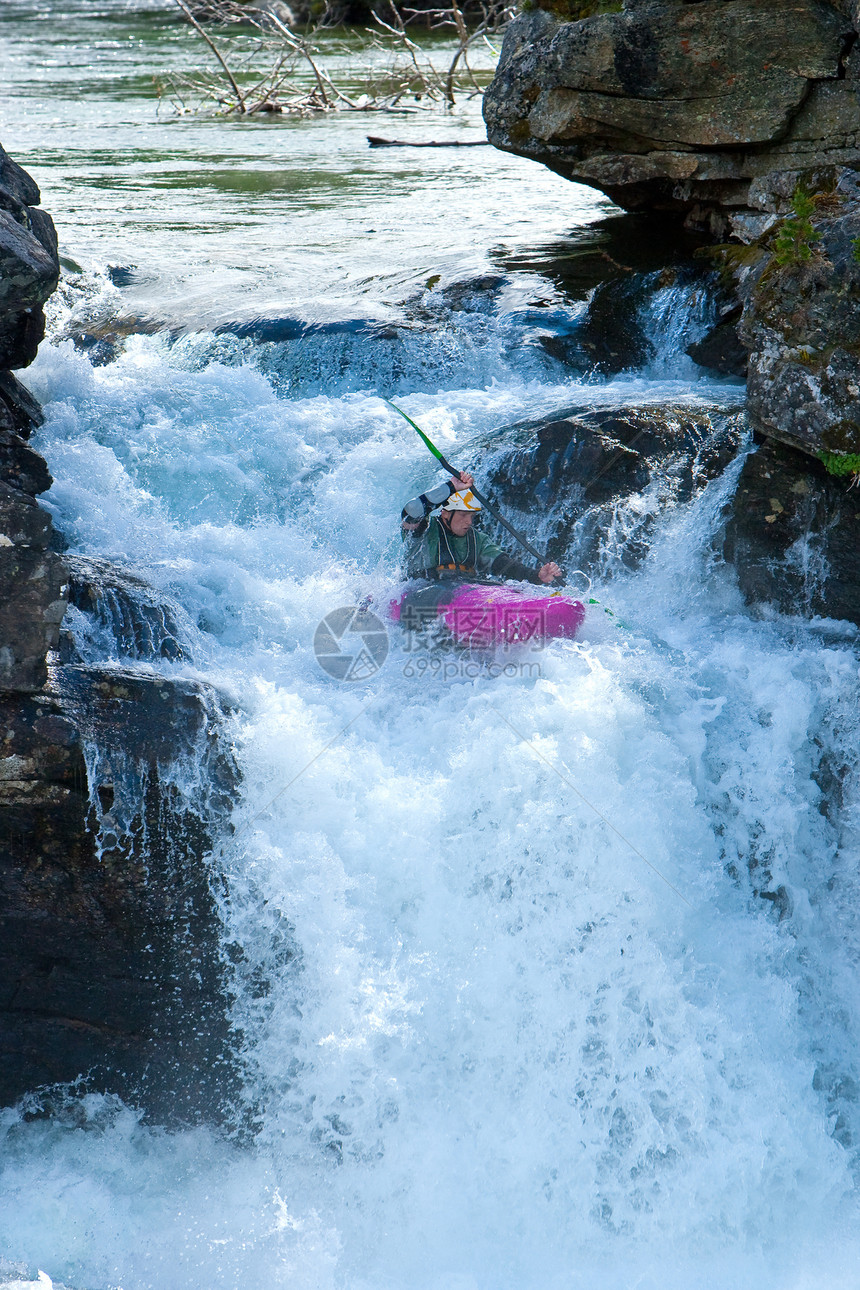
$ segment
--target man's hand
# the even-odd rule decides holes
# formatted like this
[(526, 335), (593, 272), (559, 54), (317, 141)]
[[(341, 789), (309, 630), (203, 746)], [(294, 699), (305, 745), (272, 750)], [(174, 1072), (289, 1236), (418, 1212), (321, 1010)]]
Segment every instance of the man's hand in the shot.
[(538, 575), (542, 583), (549, 584), (556, 578), (561, 576), (561, 569), (555, 562), (548, 562), (538, 571)]
[(459, 478), (452, 475), (449, 481), (452, 486), (459, 492), (472, 487), (474, 483), (474, 477), (469, 473), (464, 471), (460, 473)]

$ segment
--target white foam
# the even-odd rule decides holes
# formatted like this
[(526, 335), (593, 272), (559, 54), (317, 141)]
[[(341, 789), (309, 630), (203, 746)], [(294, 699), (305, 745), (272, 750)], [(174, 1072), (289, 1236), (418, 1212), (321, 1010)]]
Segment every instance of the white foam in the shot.
[[(179, 599), (200, 629), (196, 655), (243, 708), (236, 741), (245, 787), (225, 865), (232, 895), (225, 916), (246, 957), (237, 1005), (262, 1129), (252, 1145), (144, 1128), (129, 1110), (90, 1098), (86, 1124), (27, 1122), (5, 1112), (3, 1243), (74, 1286), (181, 1289), (243, 1285), (448, 1290), (548, 1287), (848, 1287), (856, 1249), (855, 1141), (857, 874), (856, 646), (850, 637), (783, 618), (751, 618), (710, 544), (731, 476), (670, 517), (644, 570), (594, 590), (629, 626), (619, 629), (594, 610), (580, 642), (555, 645), (501, 678), (419, 675), (397, 634), (383, 672), (356, 688), (330, 682), (313, 659), (312, 634), (322, 613), (392, 587), (399, 505), (435, 475), (412, 432), (378, 398), (361, 394), (282, 401), (254, 367), (211, 365), (189, 372), (161, 340), (135, 339), (119, 362), (95, 371), (68, 347), (43, 352), (28, 379), (46, 403), (47, 423), (36, 439), (57, 480), (47, 500), (78, 549), (129, 562)], [(490, 425), (584, 398), (705, 396), (698, 386), (549, 387), (513, 380), (487, 389), (412, 394), (404, 406), (449, 449)], [(844, 809), (823, 813), (826, 763), (843, 779)], [(785, 891), (784, 921), (757, 891)]]

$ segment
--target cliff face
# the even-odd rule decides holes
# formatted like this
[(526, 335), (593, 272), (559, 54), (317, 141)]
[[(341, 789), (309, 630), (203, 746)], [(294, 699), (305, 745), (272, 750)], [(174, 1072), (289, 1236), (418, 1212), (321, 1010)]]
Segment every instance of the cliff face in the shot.
[[(117, 1093), (163, 1123), (227, 1116), (237, 1092), (220, 952), (220, 933), (207, 862), (213, 843), (212, 829), (229, 807), (234, 768), (218, 747), (218, 701), (192, 682), (173, 682), (111, 667), (51, 666), (49, 684), (36, 694), (0, 696), (0, 1106), (56, 1083)], [(173, 768), (183, 757), (195, 767), (195, 783), (184, 786)]]
[(116, 633), (116, 656), (138, 663), (183, 654), (151, 589), (99, 562), (65, 561), (51, 549), (52, 521), (36, 500), (52, 483), (45, 462), (26, 442), (42, 411), (9, 369), (32, 363), (45, 326), (42, 305), (58, 284), (57, 236), (32, 179), (0, 149), (0, 1106), (56, 1084), (118, 1093), (163, 1121), (183, 1122), (227, 1116), (236, 1100), (237, 1075), (227, 1014), (229, 1004), (210, 854), (231, 806), (236, 770), (219, 745), (220, 708), (206, 687), (113, 666), (86, 667), (60, 632), (70, 587), (81, 611), (100, 619), (103, 601), (123, 604), (124, 618)]
[(40, 193), (32, 179), (0, 148), (0, 689), (30, 692), (39, 689), (46, 680), (45, 652), (57, 644), (59, 627), (65, 608), (65, 574), (61, 561), (49, 549), (52, 521), (34, 500), (52, 481), (43, 460), (25, 444), (33, 427), (42, 421), (39, 407), (8, 369), (26, 367), (34, 359), (46, 325), (42, 305), (56, 288), (59, 276), (56, 233), (49, 215), (39, 208)]
[(563, 6), (550, 0), (515, 19), (506, 37), (497, 73), (484, 102), (488, 136), (497, 147), (539, 160), (568, 178), (597, 187), (625, 209), (666, 209), (723, 227), (726, 214), (748, 216), (767, 208), (767, 186), (759, 183), (772, 172), (860, 164), (858, 109), (860, 66), (854, 5), (807, 0), (708, 0), (685, 4), (672, 0), (627, 0), (619, 13), (592, 12), (615, 4), (571, 4), (574, 14), (593, 13), (576, 21), (565, 21)]

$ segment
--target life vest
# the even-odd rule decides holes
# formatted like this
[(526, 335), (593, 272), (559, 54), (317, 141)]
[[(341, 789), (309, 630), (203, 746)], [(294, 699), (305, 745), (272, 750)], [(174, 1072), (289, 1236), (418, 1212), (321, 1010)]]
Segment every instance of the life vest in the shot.
[(447, 530), (441, 520), (437, 520), (437, 529), (439, 536), (439, 562), (435, 567), (423, 570), (423, 576), (433, 579), (439, 578), (451, 573), (475, 574), (477, 559), (477, 544), (474, 531), (471, 527), (466, 534), (467, 542), (467, 553), (465, 562), (460, 562), (456, 560), (448, 539)]

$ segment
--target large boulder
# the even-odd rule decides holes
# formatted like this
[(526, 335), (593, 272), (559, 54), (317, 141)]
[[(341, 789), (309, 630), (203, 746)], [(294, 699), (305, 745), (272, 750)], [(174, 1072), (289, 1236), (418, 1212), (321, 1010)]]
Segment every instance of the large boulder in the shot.
[[(575, 567), (602, 581), (641, 564), (666, 512), (693, 499), (712, 480), (721, 474), (742, 448), (747, 435), (742, 409), (667, 404), (561, 409), (556, 414), (512, 425), (476, 441), (487, 464), (492, 493), (508, 518), (572, 575)], [(860, 622), (860, 497), (848, 478), (836, 478), (806, 454), (772, 439), (759, 439), (745, 458), (736, 489), (726, 507), (725, 524), (717, 539), (726, 560), (734, 566), (740, 589), (751, 606), (771, 605), (784, 612)], [(482, 523), (507, 548), (512, 540), (487, 517)]]
[(725, 321), (687, 351), (698, 361), (724, 373), (747, 374), (751, 427), (811, 455), (838, 454), (846, 469), (860, 454), (860, 54), (857, 0), (623, 0), (526, 0), (534, 6), (509, 28), (496, 76), (484, 100), (489, 139), (499, 147), (532, 157), (568, 177), (598, 187), (628, 210), (673, 211), (713, 237), (733, 239), (722, 255), (725, 282), (734, 281), (738, 323), (725, 303)]
[[(569, 568), (574, 565), (590, 576), (610, 577), (621, 568), (635, 568), (647, 553), (658, 522), (667, 510), (692, 498), (725, 468), (738, 451), (743, 431), (741, 412), (737, 408), (693, 406), (667, 403), (596, 408), (571, 407), (541, 418), (514, 424), (478, 441), (492, 464), (488, 476), (492, 491), (513, 523), (528, 532), (539, 549)], [(511, 540), (487, 518), (483, 524), (509, 549)]]
[(729, 0), (626, 0), (626, 4), (541, 1), (513, 22), (506, 35), (498, 70), (483, 102), (489, 140), (499, 148), (533, 158), (570, 179), (599, 188), (624, 208), (677, 210), (704, 224), (709, 213), (757, 211), (752, 182), (769, 172), (860, 163), (860, 138), (857, 130), (860, 65), (851, 50), (857, 38), (852, 5), (815, 0)]

